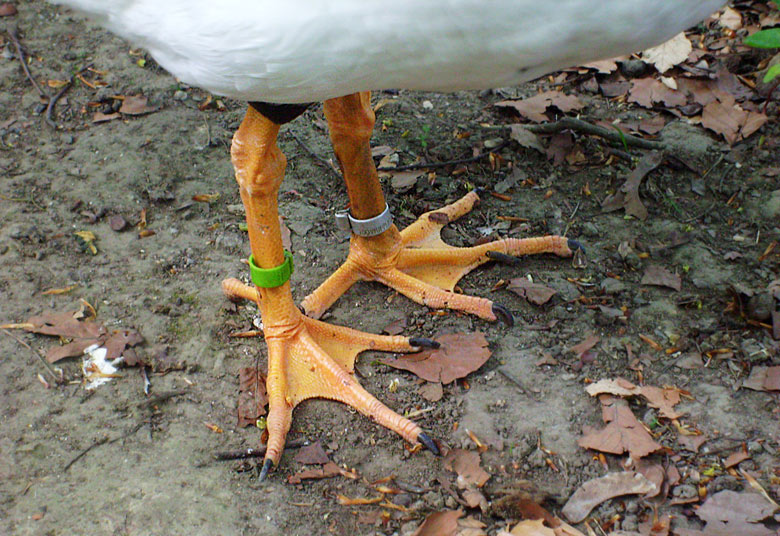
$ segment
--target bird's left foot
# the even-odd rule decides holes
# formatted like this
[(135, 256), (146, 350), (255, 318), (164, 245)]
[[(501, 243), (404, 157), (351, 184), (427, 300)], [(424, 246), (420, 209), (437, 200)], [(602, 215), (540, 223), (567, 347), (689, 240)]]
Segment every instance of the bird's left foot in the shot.
[(576, 241), (554, 235), (521, 239), (507, 238), (472, 247), (459, 248), (443, 243), (439, 233), (445, 225), (470, 211), (479, 198), (477, 192), (471, 192), (455, 203), (423, 214), (412, 224), (400, 232), (393, 226), (377, 236), (364, 237), (353, 234), (347, 259), (321, 286), (303, 300), (302, 305), (308, 317), (318, 318), (356, 281), (376, 281), (393, 288), (416, 302), (430, 307), (464, 311), (490, 321), (500, 320), (511, 326), (513, 322), (512, 315), (506, 308), (487, 299), (460, 294), (453, 292), (455, 286), (462, 277), (478, 266), (489, 261), (515, 262), (518, 256), (542, 253), (553, 253), (562, 257), (569, 257), (582, 246)]

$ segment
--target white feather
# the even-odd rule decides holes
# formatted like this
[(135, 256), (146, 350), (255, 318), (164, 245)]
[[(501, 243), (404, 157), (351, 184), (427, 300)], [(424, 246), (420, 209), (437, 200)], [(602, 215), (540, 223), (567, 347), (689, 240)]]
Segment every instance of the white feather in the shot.
[(660, 43), (701, 20), (723, 5), (726, 0), (398, 0), (383, 3), (365, 0), (51, 0), (91, 14), (110, 30), (147, 49), (159, 64), (182, 80), (217, 94), (245, 100), (290, 103), (318, 101), (359, 91), (395, 88), (446, 91), (513, 85), (564, 67), (641, 50)]

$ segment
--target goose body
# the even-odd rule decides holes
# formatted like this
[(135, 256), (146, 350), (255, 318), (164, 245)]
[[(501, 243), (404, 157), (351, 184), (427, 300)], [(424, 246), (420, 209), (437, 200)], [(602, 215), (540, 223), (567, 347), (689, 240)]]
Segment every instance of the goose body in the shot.
[(389, 3), (366, 0), (207, 0), (53, 0), (85, 12), (113, 32), (148, 50), (160, 65), (186, 83), (237, 99), (278, 103), (301, 103), (318, 101), (362, 91), (395, 88), (438, 91), (487, 88), (514, 85), (572, 65), (632, 52), (656, 45), (706, 17), (725, 2), (719, 0), (398, 0)]

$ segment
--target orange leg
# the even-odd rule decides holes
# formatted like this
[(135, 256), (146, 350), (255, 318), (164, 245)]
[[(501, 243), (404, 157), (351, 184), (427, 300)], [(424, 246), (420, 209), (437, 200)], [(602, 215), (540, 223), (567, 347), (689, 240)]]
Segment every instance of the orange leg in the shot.
[[(307, 315), (317, 319), (356, 281), (377, 281), (393, 288), (418, 303), (432, 307), (465, 311), (491, 321), (498, 318), (512, 325), (512, 315), (505, 308), (486, 299), (453, 293), (454, 288), (459, 279), (481, 264), (493, 260), (510, 261), (515, 256), (542, 253), (552, 253), (562, 256), (571, 256), (574, 250), (582, 247), (575, 241), (558, 236), (521, 239), (505, 239), (470, 248), (458, 248), (444, 244), (439, 235), (443, 226), (468, 212), (479, 199), (477, 192), (471, 192), (453, 204), (424, 214), (414, 223), (400, 232), (394, 225), (377, 236), (363, 237), (353, 233), (347, 260), (321, 286), (301, 302)], [(381, 213), (386, 205), (370, 150), (370, 140), (375, 118), (370, 103), (370, 94), (366, 92), (325, 101), (325, 114), (329, 125), (332, 144), (345, 178), (353, 217), (360, 220), (372, 218)]]
[[(261, 478), (279, 461), (290, 426), (293, 408), (303, 400), (316, 397), (338, 400), (349, 405), (400, 435), (411, 443), (421, 442), (436, 453), (436, 446), (419, 426), (389, 409), (361, 387), (352, 375), (356, 354), (368, 349), (398, 352), (413, 352), (424, 346), (436, 345), (431, 340), (373, 335), (324, 323), (304, 316), (293, 303), (289, 282), (273, 288), (247, 289), (232, 282), (225, 282), (222, 287), (234, 297), (254, 298), (260, 307), (268, 350), (268, 366), (267, 389), (269, 402), (267, 450)], [(250, 107), (233, 140), (231, 155), (246, 214), (250, 243), (255, 262), (260, 268), (267, 269), (282, 265), (284, 258), (278, 216), (277, 196), (287, 161), (275, 143), (280, 127)]]

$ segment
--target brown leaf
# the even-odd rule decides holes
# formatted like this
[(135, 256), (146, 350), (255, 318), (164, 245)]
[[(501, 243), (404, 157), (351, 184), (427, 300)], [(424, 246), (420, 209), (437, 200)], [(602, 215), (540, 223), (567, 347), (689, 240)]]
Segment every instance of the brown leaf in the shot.
[(677, 438), (677, 442), (682, 448), (691, 452), (697, 453), (699, 449), (709, 438), (704, 435), (687, 435), (679, 434)]
[(544, 155), (546, 151), (538, 136), (519, 124), (512, 124), (510, 127), (510, 135), (511, 139), (517, 142), (520, 146), (535, 149)]
[(528, 301), (536, 305), (542, 305), (549, 301), (556, 292), (554, 289), (537, 283), (533, 283), (524, 277), (510, 279), (507, 289), (526, 299)]
[(418, 178), (425, 174), (420, 171), (402, 171), (398, 172), (392, 172), (391, 186), (395, 192), (402, 193), (407, 191), (416, 185)]
[(640, 282), (641, 285), (647, 285), (667, 287), (679, 292), (681, 289), (681, 276), (671, 272), (662, 266), (653, 264), (647, 267)]
[(555, 531), (552, 529), (545, 526), (544, 521), (540, 519), (534, 520), (524, 520), (520, 522), (508, 533), (498, 533), (501, 534), (508, 534), (512, 536), (555, 536)]
[(478, 332), (470, 334), (463, 333), (442, 335), (434, 339), (441, 344), (441, 348), (427, 350), (396, 359), (388, 358), (381, 360), (382, 363), (395, 368), (409, 371), (430, 382), (448, 384), (456, 379), (464, 377), (481, 367), (489, 359), (491, 352), (483, 333)]
[(707, 128), (717, 133), (722, 135), (729, 144), (734, 144), (737, 140), (740, 127), (747, 118), (747, 113), (740, 109), (736, 110), (734, 105), (728, 105), (718, 101), (714, 101), (706, 105), (702, 112), (702, 125)]
[(740, 450), (728, 456), (723, 462), (723, 466), (728, 469), (736, 466), (740, 463), (750, 458), (750, 454), (744, 450)]
[(297, 462), (304, 464), (313, 464), (324, 465), (330, 461), (321, 444), (320, 441), (316, 441), (316, 442), (301, 448), (293, 459)]
[(117, 330), (112, 332), (102, 344), (107, 349), (106, 359), (112, 360), (122, 356), (126, 348), (135, 346), (144, 342), (143, 336), (138, 332), (134, 330)]
[(718, 536), (723, 535), (758, 536), (772, 536), (776, 534), (775, 530), (767, 528), (759, 522), (772, 516), (775, 508), (767, 500), (757, 493), (747, 492), (738, 493), (730, 490), (723, 490), (713, 495), (700, 507), (695, 511), (696, 515), (706, 523), (704, 533)]
[(616, 399), (608, 395), (601, 395), (602, 409), (602, 417), (607, 426), (601, 430), (589, 431), (577, 442), (582, 447), (618, 455), (628, 451), (633, 459), (638, 459), (659, 450), (663, 447), (654, 441), (650, 435), (636, 418), (625, 401)]
[(418, 393), (425, 399), (431, 402), (436, 402), (440, 400), (443, 396), (443, 388), (441, 383), (432, 383), (428, 382), (422, 386), (418, 389)]
[(645, 62), (653, 64), (659, 72), (663, 73), (672, 67), (681, 63), (687, 59), (693, 48), (689, 39), (681, 32), (671, 39), (661, 44), (646, 50), (642, 52), (642, 57)]
[(333, 462), (328, 462), (320, 468), (303, 470), (290, 476), (287, 480), (289, 484), (299, 484), (304, 480), (321, 479), (334, 477), (342, 474), (342, 470)]
[(289, 251), (293, 251), (291, 237), (291, 231), (285, 223), (283, 217), (279, 216), (280, 231), (282, 240), (283, 247)]
[(475, 451), (471, 451), (458, 448), (450, 450), (444, 460), (444, 467), (449, 470), (457, 473), (458, 477), (456, 483), (460, 489), (465, 489), (471, 486), (482, 487), (489, 480), (490, 476), (480, 465), (480, 454)]
[(537, 123), (546, 121), (547, 117), (544, 114), (549, 107), (554, 106), (565, 113), (574, 110), (578, 110), (582, 108), (582, 104), (577, 97), (567, 95), (559, 91), (548, 91), (523, 100), (509, 100), (497, 102), (494, 106), (501, 107), (510, 107), (514, 109), (523, 116)]
[(573, 353), (579, 357), (580, 356), (592, 348), (600, 341), (600, 337), (594, 334), (591, 334), (584, 340), (578, 344), (569, 348), (569, 351)]
[(668, 387), (663, 389), (652, 386), (637, 386), (629, 381), (622, 378), (616, 379), (605, 379), (594, 383), (586, 387), (586, 391), (592, 396), (597, 396), (603, 394), (609, 394), (623, 397), (634, 396), (643, 396), (648, 402), (650, 406), (658, 409), (663, 416), (670, 419), (677, 419), (683, 415), (673, 410), (673, 407), (680, 402), (680, 392), (678, 388)]
[(389, 335), (397, 335), (401, 334), (405, 330), (407, 326), (407, 322), (405, 316), (392, 322), (383, 328), (383, 332)]
[(266, 387), (266, 379), (263, 373), (256, 367), (246, 367), (239, 370), (238, 424), (239, 427), (245, 427), (256, 424), (258, 418), (266, 414), (266, 406), (268, 402)]
[(148, 98), (142, 95), (136, 95), (134, 96), (125, 96), (122, 101), (122, 104), (119, 110), (119, 113), (129, 115), (144, 115), (158, 110), (147, 106)]
[(643, 494), (656, 491), (656, 485), (640, 474), (628, 471), (629, 472), (612, 473), (586, 482), (575, 491), (561, 511), (570, 522), (577, 523), (583, 521), (594, 507), (612, 498), (630, 494)]
[(664, 156), (662, 152), (656, 151), (652, 151), (643, 157), (628, 177), (625, 182), (616, 193), (606, 197), (602, 203), (602, 212), (610, 212), (623, 208), (628, 215), (634, 216), (643, 221), (647, 218), (648, 213), (639, 197), (639, 190), (642, 180), (647, 174), (655, 169), (663, 162)]
[(117, 113), (104, 114), (104, 113), (97, 111), (93, 116), (93, 123), (101, 123), (110, 121), (116, 119), (121, 118), (121, 114)]
[(679, 91), (675, 91), (654, 78), (648, 76), (647, 78), (635, 79), (631, 80), (631, 87), (629, 94), (628, 101), (636, 103), (645, 108), (653, 108), (656, 103), (662, 103), (667, 107), (672, 108), (682, 106), (687, 103), (687, 98), (685, 94)]
[(8, 2), (0, 4), (0, 17), (12, 16), (17, 14), (17, 10), (13, 3)]
[(754, 366), (751, 370), (750, 376), (743, 382), (743, 386), (750, 389), (760, 391), (780, 391), (780, 366), (764, 367), (766, 366)]
[(432, 513), (426, 519), (411, 536), (455, 536), (458, 526), (457, 520), (464, 514), (462, 510), (453, 511), (453, 510)]

